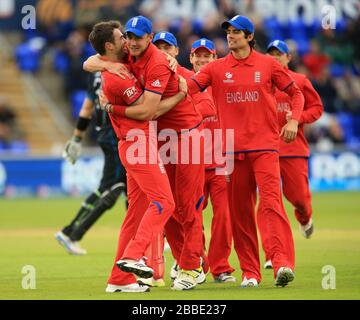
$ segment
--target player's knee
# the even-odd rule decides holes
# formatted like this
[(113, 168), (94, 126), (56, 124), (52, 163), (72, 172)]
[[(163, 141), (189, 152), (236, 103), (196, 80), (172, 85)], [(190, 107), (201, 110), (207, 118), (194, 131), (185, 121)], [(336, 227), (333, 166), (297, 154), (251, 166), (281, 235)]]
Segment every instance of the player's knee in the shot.
[(107, 191), (105, 195), (102, 197), (102, 201), (105, 207), (109, 209), (113, 207), (117, 201), (119, 197), (124, 190), (124, 185), (123, 183), (119, 183), (119, 184), (114, 185), (111, 189)]

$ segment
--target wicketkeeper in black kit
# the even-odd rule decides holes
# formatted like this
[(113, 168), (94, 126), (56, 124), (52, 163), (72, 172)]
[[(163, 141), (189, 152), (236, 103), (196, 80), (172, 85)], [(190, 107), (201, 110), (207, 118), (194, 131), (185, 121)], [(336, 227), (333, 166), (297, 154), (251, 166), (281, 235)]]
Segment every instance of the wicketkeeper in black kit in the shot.
[(85, 234), (104, 212), (113, 207), (119, 197), (122, 193), (126, 196), (126, 172), (120, 161), (118, 153), (118, 141), (113, 129), (107, 113), (101, 110), (98, 101), (98, 93), (101, 88), (101, 73), (91, 74), (87, 97), (84, 100), (72, 138), (67, 142), (63, 153), (63, 157), (74, 165), (81, 153), (81, 141), (95, 111), (97, 124), (96, 128), (98, 132), (97, 141), (103, 152), (105, 158), (102, 177), (98, 189), (89, 195), (83, 203), (77, 214), (71, 223), (55, 234), (55, 237), (62, 246), (64, 246), (68, 253), (75, 255), (86, 255), (86, 250), (81, 247), (78, 242), (82, 239)]

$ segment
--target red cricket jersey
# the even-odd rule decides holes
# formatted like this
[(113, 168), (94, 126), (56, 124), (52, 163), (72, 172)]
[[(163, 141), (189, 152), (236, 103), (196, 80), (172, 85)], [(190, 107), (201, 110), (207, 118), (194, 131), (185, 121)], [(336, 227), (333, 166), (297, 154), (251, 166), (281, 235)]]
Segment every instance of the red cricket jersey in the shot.
[[(323, 112), (323, 105), (320, 97), (306, 76), (292, 71), (287, 68), (284, 68), (295, 81), (297, 85), (303, 93), (305, 101), (303, 113), (302, 114), (299, 123), (298, 133), (295, 141), (291, 143), (286, 143), (280, 138), (280, 157), (310, 157), (310, 150), (304, 134), (304, 123), (311, 123), (319, 119)], [(275, 94), (277, 105), (279, 127), (280, 131), (286, 123), (286, 112), (292, 109), (290, 96), (277, 89)]]
[[(206, 91), (202, 92), (199, 92), (192, 95), (190, 93), (190, 96), (192, 99), (195, 106), (196, 111), (201, 115), (203, 119), (208, 118), (206, 117), (216, 116), (216, 108), (213, 99), (212, 95)], [(177, 73), (188, 81), (192, 78), (191, 77), (196, 73), (193, 71), (191, 71), (179, 65), (178, 65), (177, 69)]]
[[(224, 166), (215, 163), (214, 151), (221, 152), (221, 141), (219, 138), (215, 139), (215, 133), (214, 129), (220, 129), (219, 121), (217, 116), (216, 107), (213, 100), (211, 87), (209, 87), (203, 92), (198, 92), (191, 96), (194, 102), (197, 112), (201, 115), (203, 119), (204, 129), (208, 129), (211, 135), (211, 139), (208, 137), (205, 141), (204, 150), (205, 148), (205, 159), (211, 160), (211, 163), (205, 163), (206, 170), (213, 169)], [(194, 71), (191, 71), (181, 66), (178, 66), (177, 69), (178, 74), (185, 78), (186, 80), (190, 80), (195, 73)]]
[[(170, 97), (176, 95), (179, 91), (178, 75), (171, 70), (168, 62), (163, 52), (158, 49), (151, 43), (141, 58), (136, 61), (131, 61), (131, 67), (132, 71), (141, 84), (144, 90), (152, 92), (160, 95), (164, 98)], [(191, 98), (187, 97), (168, 112), (157, 119), (158, 123), (158, 130), (167, 129), (173, 129), (179, 133), (182, 129), (191, 129), (197, 127), (201, 122), (201, 117), (196, 111)]]
[(236, 60), (230, 52), (226, 57), (210, 63), (202, 68), (192, 79), (189, 83), (189, 92), (194, 93), (205, 89), (208, 85), (212, 87), (214, 100), (217, 107), (220, 122), (222, 129), (234, 129), (234, 153), (254, 151), (278, 151), (280, 143), (275, 95), (275, 86), (292, 94), (293, 98), (293, 119), (299, 120), (303, 107), (303, 96), (299, 88), (294, 85), (294, 81), (274, 58), (252, 50), (246, 59)]
[[(125, 105), (129, 106), (132, 104), (142, 95), (143, 91), (137, 80), (135, 78), (129, 79), (123, 79), (107, 71), (102, 71), (102, 89), (110, 104), (115, 105)], [(117, 116), (109, 112), (109, 116), (116, 134), (119, 140), (125, 140), (130, 129), (139, 129), (148, 134), (149, 125), (149, 121), (140, 121), (118, 116)]]

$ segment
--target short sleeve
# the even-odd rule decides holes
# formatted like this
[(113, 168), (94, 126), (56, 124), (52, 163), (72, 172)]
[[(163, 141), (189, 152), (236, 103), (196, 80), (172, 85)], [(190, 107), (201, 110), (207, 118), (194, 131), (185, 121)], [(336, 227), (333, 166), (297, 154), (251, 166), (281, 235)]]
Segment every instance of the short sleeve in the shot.
[[(116, 97), (120, 97), (125, 105), (131, 105), (142, 95), (143, 91), (141, 87), (136, 78), (129, 78), (123, 79), (117, 76), (108, 73), (106, 78), (107, 84), (106, 82), (107, 89), (106, 91), (112, 96)], [(121, 104), (120, 101), (116, 101), (117, 104)]]
[(168, 67), (163, 64), (160, 64), (155, 66), (149, 70), (148, 74), (144, 88), (144, 90), (152, 92), (161, 95), (163, 94), (166, 88), (170, 78), (172, 74), (172, 72)]

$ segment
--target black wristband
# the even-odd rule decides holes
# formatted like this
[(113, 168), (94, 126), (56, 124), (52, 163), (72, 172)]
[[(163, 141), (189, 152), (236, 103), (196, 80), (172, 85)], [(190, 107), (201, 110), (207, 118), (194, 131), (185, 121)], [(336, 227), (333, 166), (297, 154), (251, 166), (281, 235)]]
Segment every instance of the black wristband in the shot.
[(78, 129), (80, 131), (85, 131), (88, 127), (91, 121), (91, 119), (85, 118), (80, 116), (77, 121), (76, 129)]

